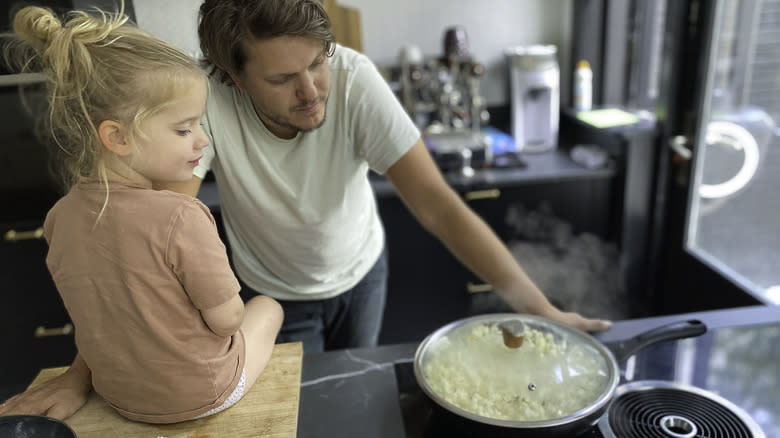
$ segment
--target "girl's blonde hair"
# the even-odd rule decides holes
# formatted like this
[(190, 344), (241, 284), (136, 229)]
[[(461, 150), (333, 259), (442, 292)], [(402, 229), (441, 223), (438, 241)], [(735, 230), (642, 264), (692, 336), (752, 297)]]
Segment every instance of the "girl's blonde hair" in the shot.
[(143, 135), (139, 128), (142, 121), (164, 108), (175, 95), (177, 83), (194, 75), (206, 78), (195, 60), (175, 47), (129, 24), (123, 5), (118, 13), (111, 14), (98, 10), (92, 15), (79, 11), (71, 11), (63, 22), (49, 9), (30, 6), (19, 10), (14, 16), (13, 31), (23, 44), (34, 50), (21, 64), (28, 70), (40, 70), (45, 73), (49, 106), (49, 128), (60, 153), (56, 163), (66, 191), (83, 177), (95, 177), (108, 186), (103, 148), (97, 128), (105, 119), (120, 122), (127, 130), (126, 134), (131, 138)]

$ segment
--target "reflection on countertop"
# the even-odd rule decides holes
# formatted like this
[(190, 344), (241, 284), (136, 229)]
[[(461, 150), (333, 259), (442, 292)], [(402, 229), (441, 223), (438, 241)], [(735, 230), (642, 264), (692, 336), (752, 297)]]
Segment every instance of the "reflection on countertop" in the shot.
[[(705, 345), (691, 347), (700, 350), (709, 368), (703, 387), (709, 389), (736, 404), (748, 413), (763, 429), (767, 437), (780, 437), (780, 373), (777, 368), (780, 357), (780, 323), (758, 327), (744, 327), (717, 330), (713, 335), (713, 344), (711, 348)], [(693, 357), (697, 356), (695, 351), (691, 353)]]

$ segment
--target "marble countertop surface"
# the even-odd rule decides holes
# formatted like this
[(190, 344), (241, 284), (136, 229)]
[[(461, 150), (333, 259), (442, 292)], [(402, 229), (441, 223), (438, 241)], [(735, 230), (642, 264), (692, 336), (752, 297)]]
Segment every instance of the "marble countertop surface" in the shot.
[[(305, 355), (303, 363), (298, 429), (298, 438), (333, 436), (389, 437), (404, 437), (405, 433), (395, 372), (398, 365), (412, 363), (418, 343), (409, 343), (366, 349), (350, 349)], [(754, 352), (759, 355), (746, 362), (723, 352), (707, 367), (710, 379), (693, 377), (686, 383), (714, 391), (733, 391), (726, 397), (739, 406), (741, 402), (751, 405), (744, 408), (764, 429), (768, 437), (780, 435), (780, 414), (776, 408), (780, 403), (780, 377), (776, 371), (768, 373), (766, 366), (773, 370), (780, 359), (780, 316), (780, 306), (754, 306), (741, 308), (620, 321), (616, 321), (611, 329), (595, 336), (599, 341), (607, 343), (623, 340), (664, 324), (689, 319), (699, 319), (708, 326), (708, 333), (699, 340), (666, 341), (680, 344), (676, 351), (696, 349), (698, 343), (732, 344), (728, 337), (740, 337), (739, 342), (761, 345), (762, 350)], [(643, 359), (641, 350), (636, 356), (636, 362), (649, 363), (649, 367), (632, 365), (631, 377), (635, 379), (650, 379), (679, 380), (683, 377), (666, 372), (670, 364), (663, 361), (656, 352), (649, 352)], [(746, 376), (745, 383), (737, 388), (722, 388), (712, 381), (718, 372), (717, 363), (731, 375)], [(756, 402), (745, 385), (755, 380), (754, 372), (761, 373), (763, 396)], [(740, 379), (729, 378), (732, 385)], [(623, 373), (628, 371), (621, 365)]]

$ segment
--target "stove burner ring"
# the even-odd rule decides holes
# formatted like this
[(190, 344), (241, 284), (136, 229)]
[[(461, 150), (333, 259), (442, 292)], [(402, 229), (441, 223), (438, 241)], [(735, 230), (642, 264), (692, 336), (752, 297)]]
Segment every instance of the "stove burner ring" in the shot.
[(618, 387), (606, 412), (598, 422), (598, 427), (605, 438), (625, 437), (640, 438), (765, 438), (766, 436), (756, 422), (743, 410), (726, 399), (706, 390), (673, 382), (649, 380), (631, 382)]
[(691, 438), (695, 436), (698, 431), (698, 429), (694, 423), (687, 418), (675, 415), (667, 415), (660, 419), (660, 428), (671, 437), (678, 438)]

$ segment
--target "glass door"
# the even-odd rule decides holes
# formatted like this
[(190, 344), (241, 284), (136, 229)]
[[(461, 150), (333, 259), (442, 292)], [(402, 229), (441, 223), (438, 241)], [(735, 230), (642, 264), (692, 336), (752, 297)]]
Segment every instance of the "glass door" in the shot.
[(780, 114), (780, 0), (731, 0), (699, 1), (669, 1), (665, 47), (666, 57), (662, 74), (664, 86), (657, 113), (662, 115), (662, 141), (665, 145), (660, 158), (660, 189), (664, 229), (657, 257), (660, 275), (656, 288), (662, 297), (660, 311), (665, 313), (765, 303), (780, 304)]

